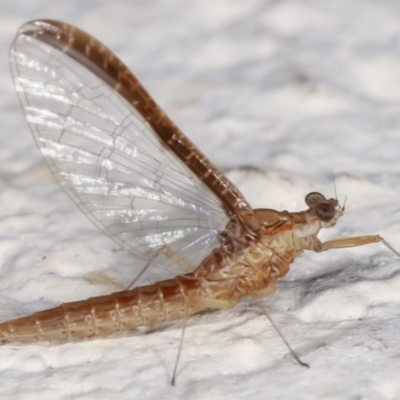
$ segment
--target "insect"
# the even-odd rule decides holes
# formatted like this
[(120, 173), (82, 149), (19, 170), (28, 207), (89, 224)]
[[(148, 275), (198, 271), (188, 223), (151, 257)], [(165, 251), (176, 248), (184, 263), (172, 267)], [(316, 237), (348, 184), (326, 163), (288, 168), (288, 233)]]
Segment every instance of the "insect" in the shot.
[(138, 276), (144, 276), (149, 270), (163, 278), (155, 283), (85, 300), (62, 304), (57, 307), (0, 324), (0, 340), (4, 342), (60, 341), (99, 336), (164, 321), (187, 317), (207, 308), (218, 309), (233, 307), (245, 297), (261, 298), (274, 294), (277, 280), (286, 274), (292, 261), (305, 250), (322, 251), (381, 242), (398, 256), (398, 252), (380, 235), (362, 236), (336, 239), (323, 243), (317, 237), (320, 230), (334, 226), (345, 210), (336, 199), (326, 199), (321, 193), (311, 192), (305, 198), (307, 210), (299, 212), (278, 211), (270, 209), (252, 209), (241, 193), (190, 141), (169, 119), (124, 64), (107, 48), (91, 36), (68, 24), (50, 20), (37, 20), (24, 24), (18, 32), (11, 48), (12, 72), (17, 92), (32, 133), (52, 172), (71, 198), (92, 222), (118, 244), (133, 253), (138, 261), (134, 267)]

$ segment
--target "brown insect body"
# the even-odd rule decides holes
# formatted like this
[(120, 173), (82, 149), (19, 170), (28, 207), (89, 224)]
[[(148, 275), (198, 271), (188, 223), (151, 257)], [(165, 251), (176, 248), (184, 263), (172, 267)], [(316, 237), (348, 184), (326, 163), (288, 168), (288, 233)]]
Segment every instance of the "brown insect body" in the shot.
[(315, 204), (305, 211), (295, 213), (283, 212), (267, 209), (253, 210), (260, 225), (260, 236), (257, 241), (251, 240), (243, 244), (243, 233), (237, 237), (232, 236), (238, 234), (237, 222), (233, 221), (228, 224), (226, 233), (232, 244), (230, 249), (223, 246), (213, 251), (193, 272), (167, 280), (121, 292), (64, 304), (54, 308), (0, 324), (0, 340), (7, 341), (29, 342), (44, 340), (56, 340), (61, 341), (100, 336), (188, 316), (208, 308), (221, 309), (235, 306), (240, 300), (247, 296), (258, 298), (267, 297), (275, 292), (277, 280), (286, 274), (293, 259), (305, 250), (319, 249), (320, 245), (317, 235), (320, 229), (334, 225), (343, 212), (335, 199), (326, 200), (322, 197), (317, 204), (326, 204), (330, 210), (334, 210), (333, 218), (327, 222), (320, 219), (315, 212)]
[[(190, 272), (146, 286), (81, 301), (62, 304), (58, 307), (0, 324), (0, 340), (26, 342), (42, 340), (65, 340), (99, 336), (187, 316), (208, 308), (231, 308), (245, 297), (263, 298), (274, 293), (277, 280), (286, 274), (293, 259), (305, 250), (324, 251), (334, 248), (351, 247), (380, 242), (400, 256), (383, 238), (377, 235), (337, 239), (322, 243), (317, 238), (318, 230), (334, 225), (344, 211), (336, 199), (327, 199), (319, 193), (311, 193), (306, 196), (307, 211), (293, 213), (264, 209), (253, 210), (240, 192), (189, 140), (168, 118), (125, 65), (105, 46), (79, 29), (57, 21), (40, 20), (27, 23), (19, 30), (11, 50), (12, 70), (16, 88), (33, 135), (52, 172), (71, 198), (93, 223), (117, 243), (142, 259), (151, 258), (141, 274), (162, 250), (176, 266), (199, 266)], [(190, 263), (193, 254), (203, 254), (198, 243), (207, 245), (211, 253)]]

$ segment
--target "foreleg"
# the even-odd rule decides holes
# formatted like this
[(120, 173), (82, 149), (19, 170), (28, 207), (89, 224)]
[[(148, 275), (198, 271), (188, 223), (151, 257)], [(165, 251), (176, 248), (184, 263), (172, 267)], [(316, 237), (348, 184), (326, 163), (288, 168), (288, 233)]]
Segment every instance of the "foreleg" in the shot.
[(319, 241), (314, 242), (314, 251), (319, 252), (326, 251), (332, 249), (345, 248), (356, 247), (380, 242), (393, 252), (400, 258), (400, 253), (393, 248), (384, 238), (378, 235), (366, 235), (364, 236), (360, 236), (345, 238), (334, 239), (323, 243)]

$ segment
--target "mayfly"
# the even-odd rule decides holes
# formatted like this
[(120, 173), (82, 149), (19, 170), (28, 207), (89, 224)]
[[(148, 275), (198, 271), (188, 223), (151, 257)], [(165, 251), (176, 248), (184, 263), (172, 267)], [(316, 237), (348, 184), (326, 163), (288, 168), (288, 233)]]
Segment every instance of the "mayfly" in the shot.
[(241, 193), (190, 141), (169, 119), (124, 64), (107, 48), (91, 36), (68, 24), (50, 20), (36, 20), (22, 25), (11, 47), (11, 66), (16, 89), (32, 133), (53, 174), (75, 203), (93, 223), (118, 244), (132, 252), (137, 258), (136, 274), (140, 276), (151, 270), (165, 277), (156, 283), (81, 301), (73, 302), (0, 324), (0, 340), (4, 342), (60, 341), (99, 336), (189, 316), (207, 308), (218, 309), (232, 307), (248, 296), (258, 299), (274, 294), (277, 280), (286, 274), (292, 261), (305, 250), (322, 251), (381, 242), (400, 257), (390, 244), (378, 235), (334, 239), (323, 243), (317, 237), (320, 230), (334, 226), (345, 210), (336, 199), (326, 199), (321, 193), (311, 192), (305, 198), (307, 210), (299, 212), (278, 211), (271, 209), (252, 209)]

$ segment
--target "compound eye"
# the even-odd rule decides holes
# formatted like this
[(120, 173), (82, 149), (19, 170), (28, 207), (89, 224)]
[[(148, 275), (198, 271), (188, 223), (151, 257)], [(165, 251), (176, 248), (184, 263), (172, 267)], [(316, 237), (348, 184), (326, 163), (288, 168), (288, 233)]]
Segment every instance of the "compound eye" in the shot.
[(333, 205), (327, 202), (325, 202), (318, 204), (315, 208), (315, 212), (319, 219), (325, 222), (330, 221), (335, 215), (335, 209)]
[(306, 205), (310, 207), (322, 202), (326, 200), (326, 198), (321, 194), (317, 192), (310, 192), (305, 198)]

